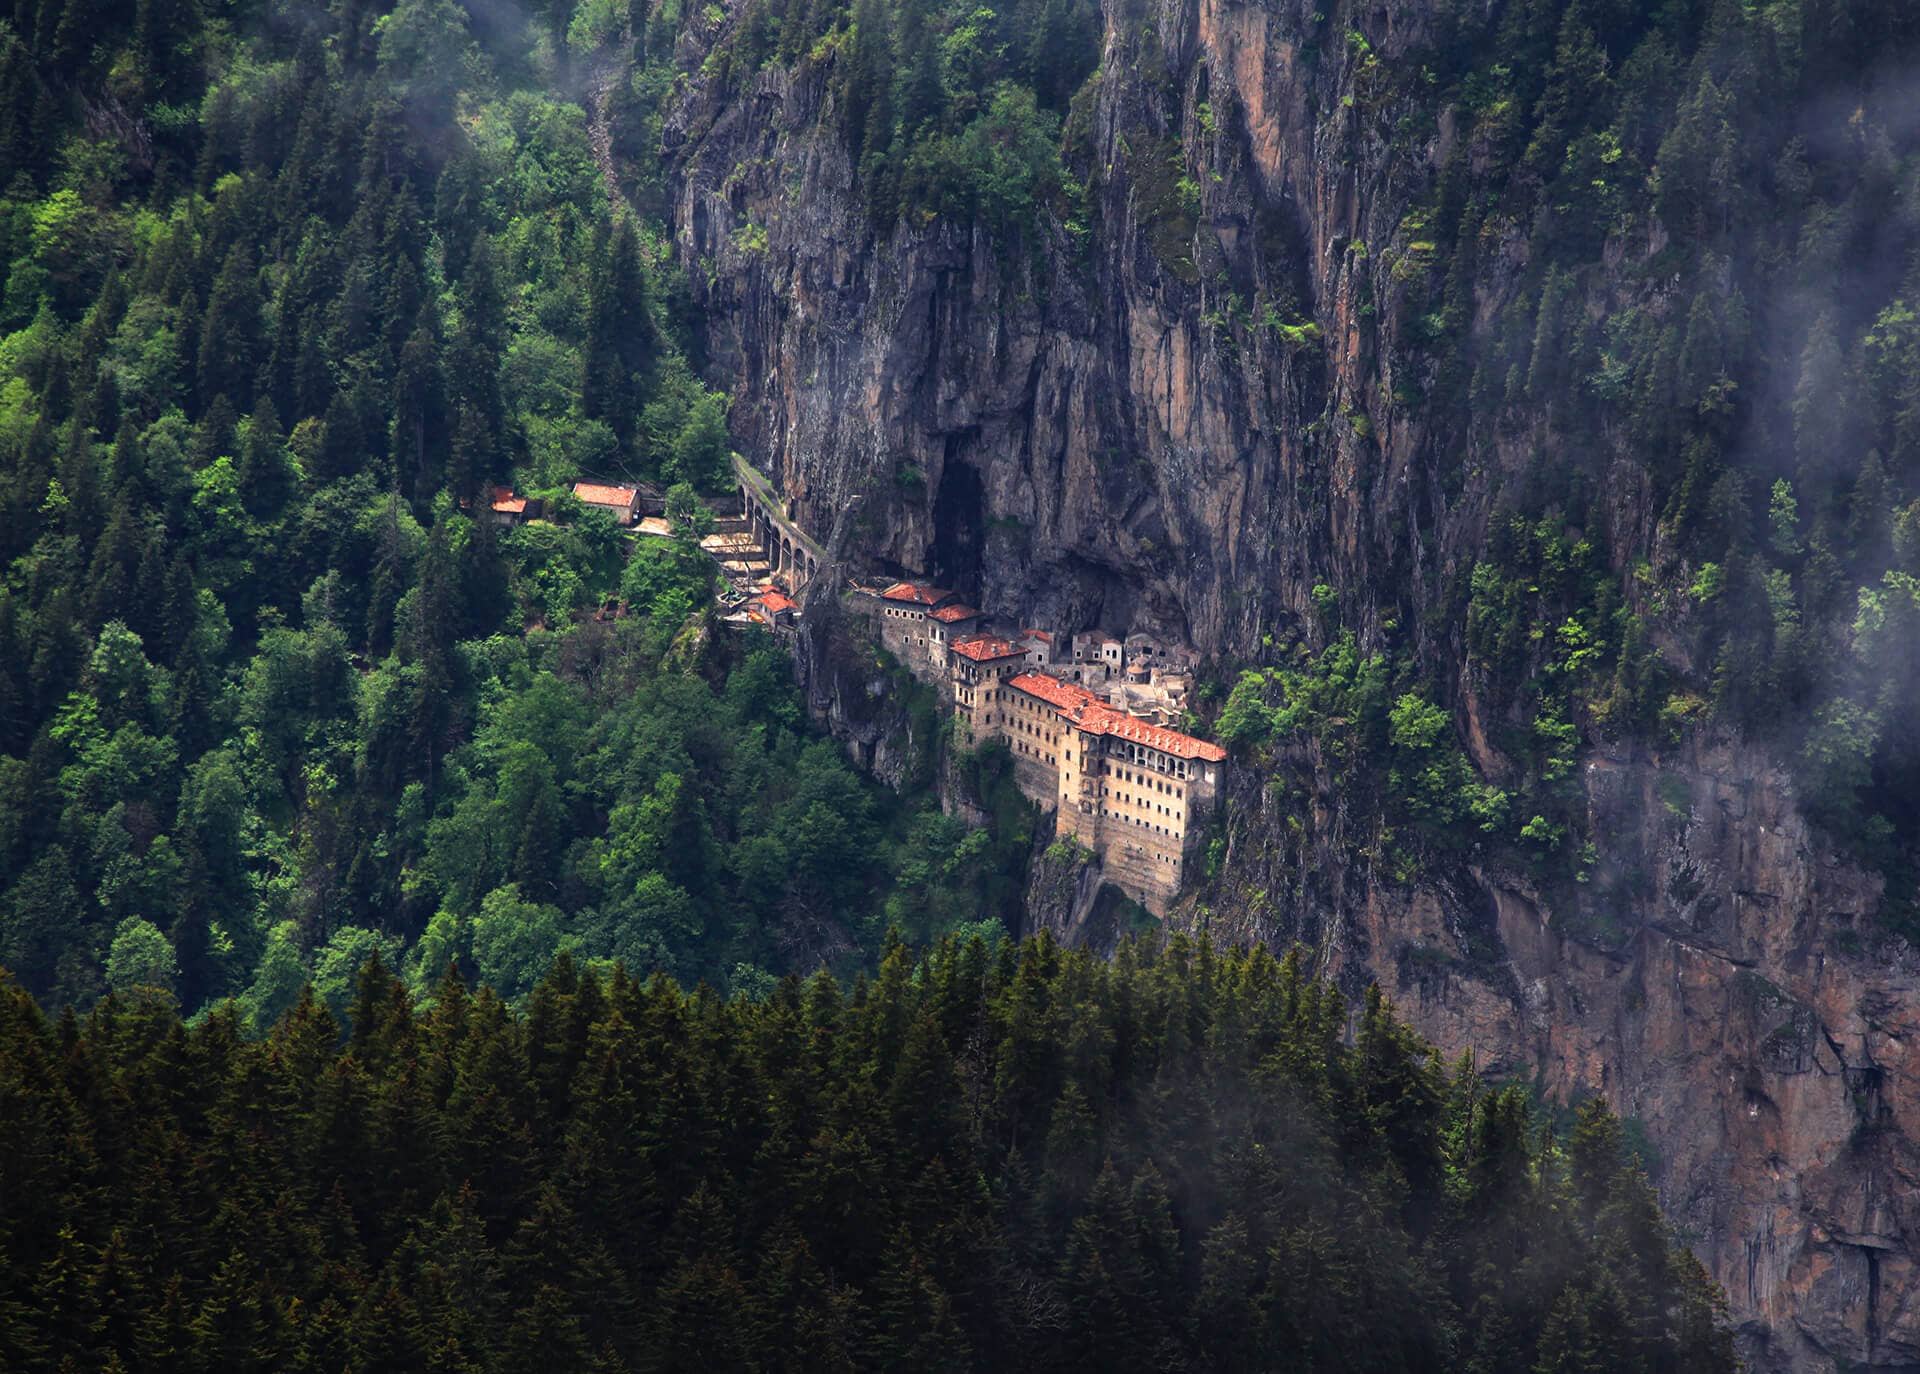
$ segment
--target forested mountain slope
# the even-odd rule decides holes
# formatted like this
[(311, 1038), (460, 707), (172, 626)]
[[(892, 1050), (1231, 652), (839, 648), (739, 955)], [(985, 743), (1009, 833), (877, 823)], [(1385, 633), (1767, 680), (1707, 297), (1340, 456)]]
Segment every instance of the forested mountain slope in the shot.
[[(741, 2), (687, 13), (670, 48), (653, 28), (607, 29), (603, 50), (664, 99), (621, 127), (660, 129), (672, 229), (719, 380), (735, 385), (734, 432), (778, 474), (808, 525), (856, 562), (921, 572), (1031, 623), (1153, 630), (1218, 656), (1210, 720), (1243, 764), (1215, 846), (1216, 876), (1176, 920), (1238, 938), (1309, 942), (1331, 973), (1396, 986), (1418, 1026), (1563, 1094), (1600, 1086), (1648, 1123), (1664, 1195), (1727, 1288), (1759, 1362), (1780, 1367), (1920, 1362), (1920, 1256), (1906, 1202), (1920, 1180), (1915, 932), (1916, 433), (1920, 132), (1913, 113), (1920, 16), (1893, 0), (1405, 0), (1392, 4), (1143, 0), (1006, 6)], [(848, 698), (845, 658), (823, 629), (805, 661), (816, 707)]]
[(787, 979), (759, 1003), (556, 966), (518, 1014), (449, 976), (423, 1007), (376, 965), (358, 981), (347, 1037), (323, 1006), (306, 999), (262, 1042), (224, 1010), (188, 1032), (164, 997), (115, 994), (82, 1021), (48, 1022), (16, 988), (0, 988), (0, 1363), (10, 1370), (825, 1370), (1444, 1370), (1706, 1374), (1735, 1368), (1712, 1288), (1695, 1258), (1673, 1243), (1613, 1118), (1591, 1102), (1559, 1139), (1536, 1128), (1522, 1090), (1487, 1091), (1470, 1063), (1446, 1070), (1376, 996), (1353, 1016), (1343, 998), (1262, 950), (1230, 957), (1180, 940), (1159, 956), (1129, 945), (1112, 964), (1040, 940), (1020, 947), (946, 940), (920, 961), (894, 945), (871, 980)]
[[(707, 562), (684, 542), (637, 549), (566, 493), (574, 477), (632, 476), (712, 491), (731, 440), (778, 476), (802, 521), (851, 565), (930, 572), (1007, 615), (1184, 637), (1215, 657), (1202, 721), (1237, 752), (1207, 885), (1175, 918), (1237, 941), (1304, 942), (1349, 992), (1378, 977), (1425, 1033), (1565, 1102), (1600, 1090), (1646, 1124), (1656, 1181), (1765, 1365), (1920, 1363), (1914, 922), (1916, 617), (1915, 12), (1895, 0), (1446, 0), (1241, 6), (1212, 0), (545, 3), (12, 0), (0, 27), (0, 959), (48, 1008), (89, 1008), (109, 988), (170, 987), (199, 1028), (149, 1027), (167, 1057), (220, 1045), (270, 1027), (308, 980), (343, 1014), (363, 957), (380, 951), (420, 997), (454, 964), (519, 1001), (560, 951), (765, 994), (781, 972), (873, 956), (889, 921), (919, 938), (1007, 912), (1029, 836), (987, 767), (964, 781), (1002, 824), (971, 837), (925, 796), (938, 731), (914, 697), (887, 754), (906, 803), (866, 785), (810, 730), (774, 656), (706, 633)], [(844, 730), (846, 703), (901, 689), (820, 615), (803, 646), (805, 703)], [(507, 532), (469, 516), (494, 481), (546, 499), (553, 519)], [(1423, 1331), (1466, 1322), (1485, 1285), (1469, 1271)], [(58, 1245), (31, 1267), (62, 1284)]]
[[(689, 540), (635, 542), (568, 494), (575, 478), (625, 476), (678, 485), (677, 500), (730, 481), (724, 399), (692, 376), (682, 280), (639, 217), (608, 195), (568, 46), (569, 6), (531, 18), (426, 0), (390, 5), (63, 3), (12, 5), (0, 33), (0, 472), (0, 960), (47, 1008), (90, 1005), (107, 987), (168, 986), (189, 1014), (235, 996), (254, 1030), (269, 1028), (309, 980), (340, 1011), (360, 963), (376, 949), (420, 991), (455, 961), (508, 997), (520, 997), (559, 951), (751, 990), (787, 971), (870, 959), (888, 922), (921, 939), (1007, 911), (999, 850), (920, 801), (902, 802), (865, 783), (803, 722), (784, 657), (764, 642), (715, 643), (705, 627), (714, 566)], [(546, 501), (549, 519), (500, 530), (483, 513), (494, 482)]]

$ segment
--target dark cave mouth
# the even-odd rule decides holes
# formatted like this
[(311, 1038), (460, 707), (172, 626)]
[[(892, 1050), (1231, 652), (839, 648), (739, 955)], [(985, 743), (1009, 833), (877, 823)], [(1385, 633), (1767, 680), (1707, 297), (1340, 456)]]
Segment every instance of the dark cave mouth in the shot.
[(972, 597), (979, 594), (985, 537), (984, 488), (975, 468), (950, 458), (943, 465), (932, 508), (933, 538), (930, 574), (940, 584)]

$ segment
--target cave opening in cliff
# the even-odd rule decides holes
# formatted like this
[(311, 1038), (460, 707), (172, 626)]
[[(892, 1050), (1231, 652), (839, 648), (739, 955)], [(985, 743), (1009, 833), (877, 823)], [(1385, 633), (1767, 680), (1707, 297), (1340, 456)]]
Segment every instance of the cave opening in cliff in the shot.
[(984, 541), (984, 493), (979, 473), (966, 464), (952, 459), (950, 439), (948, 460), (943, 465), (933, 507), (934, 530), (932, 572), (936, 580), (969, 596), (979, 596), (982, 549)]

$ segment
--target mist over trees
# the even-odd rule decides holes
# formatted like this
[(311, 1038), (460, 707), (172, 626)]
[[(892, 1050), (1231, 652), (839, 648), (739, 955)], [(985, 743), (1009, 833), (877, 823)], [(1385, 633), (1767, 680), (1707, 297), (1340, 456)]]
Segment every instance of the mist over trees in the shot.
[[(822, 78), (870, 233), (965, 224), (1009, 249), (1085, 241), (1114, 171), (1092, 154), (1104, 24), (1141, 24), (1081, 0), (743, 0), (738, 4), (0, 0), (0, 1216), (0, 1364), (10, 1369), (884, 1367), (1575, 1370), (1732, 1368), (1716, 1291), (1663, 1222), (1620, 1125), (1597, 1103), (1560, 1122), (1416, 1040), (1376, 993), (1358, 1005), (1267, 952), (1125, 943), (1113, 963), (1003, 938), (1032, 820), (992, 750), (958, 770), (997, 825), (974, 833), (933, 805), (924, 756), (904, 797), (871, 786), (806, 721), (780, 649), (714, 634), (712, 564), (689, 539), (637, 542), (568, 493), (580, 476), (658, 483), (681, 515), (728, 484), (728, 399), (711, 388), (688, 286), (663, 231), (662, 119), (695, 75), (735, 95), (772, 67)], [(1574, 775), (1582, 741), (1740, 731), (1774, 746), (1821, 825), (1890, 876), (1897, 924), (1920, 826), (1920, 489), (1920, 165), (1911, 115), (1914, 12), (1893, 0), (1515, 0), (1434, 6), (1427, 42), (1392, 63), (1314, 10), (1301, 61), (1353, 66), (1353, 119), (1409, 161), (1452, 119), (1455, 149), (1380, 253), (1416, 310), (1394, 349), (1399, 403), (1548, 455), (1516, 472), (1446, 595), (1467, 667), (1493, 711), (1500, 777), (1469, 760), (1433, 650), (1395, 620), (1367, 640), (1317, 588), (1318, 650), (1284, 646), (1198, 703), (1240, 765), (1284, 773), (1287, 745), (1311, 741), (1395, 832), (1387, 866), (1496, 848), (1548, 883), (1600, 881)], [(1324, 345), (1306, 300), (1245, 300), (1187, 258), (1204, 192), (1172, 135), (1139, 148), (1142, 247), (1210, 296), (1210, 336)], [(1644, 457), (1649, 558), (1628, 568), (1602, 532), (1618, 450)], [(1521, 266), (1507, 306), (1479, 318), (1475, 266), (1504, 243)], [(488, 517), (496, 485), (544, 502), (546, 519), (506, 528)], [(1436, 501), (1458, 488), (1464, 442), (1435, 465)], [(1206, 138), (1233, 125), (1224, 93), (1194, 115)]]
[(376, 961), (358, 975), (344, 1019), (306, 995), (259, 1041), (230, 1007), (187, 1029), (163, 996), (112, 994), (84, 1018), (50, 1022), (17, 987), (0, 987), (0, 1139), (10, 1186), (0, 1192), (0, 1360), (9, 1370), (379, 1368), (483, 1371), (857, 1368), (1598, 1371), (1702, 1374), (1736, 1368), (1714, 1288), (1667, 1229), (1617, 1122), (1595, 1101), (1555, 1135), (1518, 1088), (1488, 1089), (1468, 1062), (1446, 1068), (1374, 992), (1358, 1007), (1265, 950), (1227, 955), (1203, 944), (1124, 945), (1111, 963), (1051, 945), (944, 940), (920, 959), (893, 943), (870, 979), (784, 978), (757, 1002), (556, 963), (518, 1012), (449, 971), (422, 1001)]
[[(1387, 41), (1355, 10), (1278, 8), (1264, 21), (1339, 105), (1309, 112), (1322, 157), (1364, 157), (1413, 190), (1385, 240), (1335, 245), (1351, 266), (1359, 320), (1402, 322), (1375, 341), (1394, 406), (1431, 436), (1419, 462), (1433, 502), (1446, 505), (1489, 463), (1502, 469), (1484, 536), (1445, 580), (1431, 625), (1401, 615), (1353, 646), (1386, 683), (1363, 720), (1334, 710), (1332, 730), (1291, 706), (1340, 627), (1269, 647), (1234, 719), (1244, 729), (1256, 700), (1289, 720), (1244, 747), (1339, 737), (1343, 784), (1389, 811), (1411, 866), (1429, 852), (1490, 845), (1550, 887), (1633, 879), (1600, 863), (1573, 760), (1584, 745), (1620, 740), (1671, 750), (1707, 738), (1749, 738), (1790, 768), (1802, 806), (1851, 858), (1887, 875), (1886, 925), (1919, 931), (1909, 899), (1920, 842), (1920, 760), (1913, 738), (1920, 412), (1920, 134), (1912, 121), (1920, 20), (1903, 0), (1513, 0), (1425, 6)], [(875, 236), (962, 223), (986, 231), (1012, 260), (1095, 277), (1084, 254), (1100, 216), (1122, 206), (1160, 268), (1187, 288), (1225, 367), (1275, 338), (1310, 354), (1326, 346), (1316, 303), (1270, 281), (1250, 288), (1204, 247), (1215, 232), (1247, 233), (1244, 143), (1255, 134), (1232, 83), (1202, 69), (1188, 91), (1165, 79), (1152, 21), (1127, 5), (744, 1), (721, 14), (691, 16), (707, 99), (744, 98), (768, 70), (822, 82)], [(663, 90), (675, 77), (663, 9), (642, 25), (594, 27), (596, 59), (635, 64), (637, 92)], [(1150, 77), (1113, 131), (1096, 128), (1106, 52), (1144, 64)], [(1408, 695), (1450, 720), (1428, 758), (1412, 759), (1388, 716)], [(1474, 770), (1457, 747), (1467, 686), (1494, 718)], [(648, 157), (629, 143), (621, 176), (644, 196)], [(1358, 408), (1316, 421), (1336, 430), (1379, 422)], [(1390, 577), (1415, 577), (1423, 556), (1403, 547)]]

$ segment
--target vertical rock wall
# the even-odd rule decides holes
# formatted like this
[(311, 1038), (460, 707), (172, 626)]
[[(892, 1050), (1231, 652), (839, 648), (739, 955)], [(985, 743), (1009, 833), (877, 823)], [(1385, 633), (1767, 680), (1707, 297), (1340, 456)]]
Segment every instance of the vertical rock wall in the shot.
[[(1270, 633), (1320, 636), (1312, 589), (1332, 587), (1340, 621), (1373, 643), (1389, 621), (1409, 628), (1420, 663), (1451, 688), (1476, 759), (1488, 754), (1449, 589), (1474, 563), (1501, 485), (1541, 460), (1546, 430), (1430, 433), (1422, 412), (1401, 401), (1406, 306), (1390, 249), (1458, 137), (1445, 119), (1425, 139), (1395, 139), (1362, 64), (1323, 37), (1360, 24), (1388, 62), (1420, 41), (1434, 4), (1245, 6), (1216, 0), (1155, 0), (1111, 8), (1084, 149), (1097, 210), (1085, 243), (1052, 221), (1013, 244), (947, 224), (874, 230), (834, 129), (830, 64), (689, 84), (667, 118), (676, 244), (705, 314), (717, 378), (734, 387), (736, 437), (841, 556), (941, 579), (977, 603), (1041, 623), (1146, 628), (1224, 658), (1257, 658)], [(1838, 859), (1800, 817), (1778, 763), (1755, 748), (1705, 740), (1682, 747), (1594, 745), (1581, 762), (1590, 820), (1605, 860), (1586, 890), (1538, 892), (1525, 875), (1458, 857), (1391, 872), (1328, 769), (1300, 760), (1315, 785), (1285, 799), (1243, 774), (1227, 804), (1227, 862), (1219, 879), (1173, 919), (1233, 939), (1302, 942), (1353, 988), (1378, 978), (1428, 1035), (1563, 1097), (1599, 1091), (1646, 1126), (1665, 1203), (1726, 1289), (1756, 1368), (1920, 1367), (1920, 1246), (1916, 1242), (1920, 968), (1875, 925), (1878, 882)], [(809, 698), (882, 778), (915, 766), (871, 666), (849, 661), (828, 615), (803, 637)], [(1595, 521), (1620, 571), (1659, 551), (1648, 476), (1628, 453), (1601, 453)], [(1101, 945), (1120, 931), (1084, 867), (1040, 858), (1028, 894), (1036, 922)], [(1475, 314), (1490, 320), (1514, 291), (1528, 248), (1515, 231), (1479, 243)], [(1319, 338), (1233, 322), (1233, 300), (1293, 299)], [(1172, 201), (1159, 167), (1184, 148), (1200, 204)], [(1660, 286), (1620, 269), (1657, 309)]]

